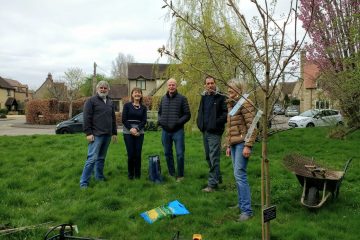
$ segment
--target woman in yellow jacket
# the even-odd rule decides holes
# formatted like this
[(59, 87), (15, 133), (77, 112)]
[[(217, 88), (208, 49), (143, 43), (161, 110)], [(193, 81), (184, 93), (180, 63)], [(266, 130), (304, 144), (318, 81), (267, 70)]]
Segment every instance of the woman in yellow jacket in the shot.
[(238, 194), (238, 203), (241, 213), (238, 221), (245, 221), (251, 218), (253, 215), (251, 204), (251, 199), (250, 188), (247, 177), (247, 168), (248, 160), (251, 154), (251, 150), (256, 138), (256, 128), (248, 139), (245, 138), (256, 114), (255, 108), (250, 100), (246, 99), (239, 109), (232, 115), (229, 114), (240, 99), (242, 94), (245, 93), (244, 84), (241, 84), (237, 79), (231, 79), (228, 84), (228, 97), (227, 105), (228, 109), (226, 139), (227, 146), (226, 155), (232, 157), (232, 161)]

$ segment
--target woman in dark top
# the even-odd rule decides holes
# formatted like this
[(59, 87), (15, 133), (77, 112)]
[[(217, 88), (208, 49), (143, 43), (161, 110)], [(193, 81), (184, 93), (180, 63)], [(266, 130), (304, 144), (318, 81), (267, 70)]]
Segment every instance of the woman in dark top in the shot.
[(126, 103), (123, 108), (122, 118), (123, 128), (123, 134), (127, 152), (128, 156), (128, 179), (140, 178), (141, 174), (141, 155), (142, 147), (144, 139), (144, 128), (147, 121), (147, 108), (143, 105), (143, 101), (142, 90), (136, 87), (131, 90), (131, 102)]

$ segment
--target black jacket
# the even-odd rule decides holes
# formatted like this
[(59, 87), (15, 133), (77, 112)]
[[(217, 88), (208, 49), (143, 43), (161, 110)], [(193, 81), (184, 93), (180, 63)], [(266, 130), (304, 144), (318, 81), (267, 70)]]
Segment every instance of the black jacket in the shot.
[(116, 124), (115, 111), (113, 103), (108, 96), (105, 104), (102, 98), (97, 95), (90, 98), (85, 102), (84, 107), (84, 120), (83, 129), (86, 135), (93, 135), (97, 136), (102, 135), (117, 135), (117, 129)]
[(159, 108), (158, 115), (158, 123), (165, 131), (170, 132), (175, 132), (180, 129), (184, 127), (185, 123), (190, 120), (191, 116), (189, 105), (186, 97), (176, 92), (171, 97), (168, 93), (162, 97)]
[(197, 125), (201, 132), (205, 132), (206, 131), (215, 134), (222, 135), (222, 132), (223, 134), (225, 128), (225, 124), (227, 120), (227, 111), (226, 100), (225, 96), (224, 96), (217, 93), (214, 96), (214, 102), (211, 108), (207, 126), (204, 125), (204, 107), (205, 95), (202, 95), (198, 111)]

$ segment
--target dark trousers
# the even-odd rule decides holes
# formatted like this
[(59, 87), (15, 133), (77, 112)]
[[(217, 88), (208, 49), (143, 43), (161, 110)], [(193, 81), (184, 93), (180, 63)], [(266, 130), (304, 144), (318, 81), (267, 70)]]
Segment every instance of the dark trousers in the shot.
[(130, 134), (123, 134), (126, 148), (128, 156), (128, 177), (131, 179), (135, 177), (136, 178), (140, 178), (141, 174), (141, 157), (142, 147), (144, 139), (144, 134), (142, 134), (138, 136), (134, 136)]

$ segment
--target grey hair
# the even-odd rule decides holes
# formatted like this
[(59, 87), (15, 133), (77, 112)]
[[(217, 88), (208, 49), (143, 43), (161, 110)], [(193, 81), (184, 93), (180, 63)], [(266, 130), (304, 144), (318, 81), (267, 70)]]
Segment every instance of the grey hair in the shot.
[(99, 87), (104, 87), (104, 86), (108, 88), (108, 90), (110, 90), (110, 86), (108, 82), (103, 80), (97, 83), (99, 84), (96, 85), (96, 89), (101, 88)]
[(246, 86), (245, 82), (241, 81), (240, 79), (234, 78), (232, 79), (230, 79), (227, 84), (232, 88), (234, 88), (234, 90), (239, 91), (241, 93), (245, 93), (247, 89), (246, 90)]

